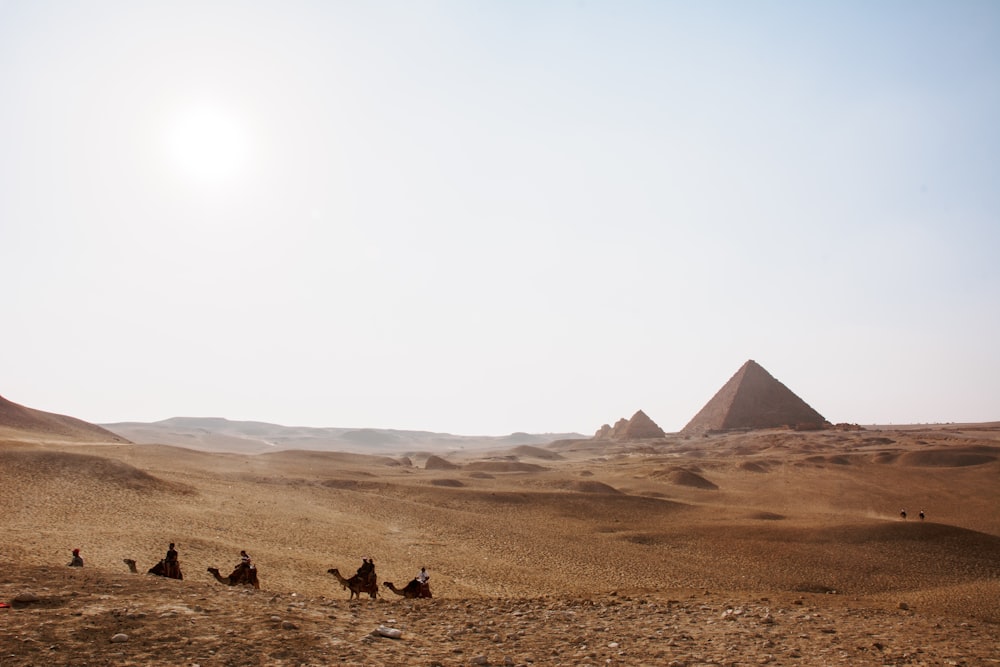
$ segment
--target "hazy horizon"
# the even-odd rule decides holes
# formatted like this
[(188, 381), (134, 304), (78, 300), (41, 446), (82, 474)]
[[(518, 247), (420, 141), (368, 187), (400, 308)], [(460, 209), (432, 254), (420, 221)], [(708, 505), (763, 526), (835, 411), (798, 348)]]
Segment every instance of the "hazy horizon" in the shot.
[(832, 423), (901, 424), (995, 421), (1000, 384), (1000, 159), (1000, 5), (986, 1), (798, 4), (757, 2), (270, 2), (72, 3), (16, 0), (0, 3), (0, 275), (4, 290), (0, 393), (20, 404), (97, 423), (152, 422), (183, 414), (290, 425), (367, 427), (472, 434), (592, 432), (641, 409), (666, 431), (679, 431), (748, 358), (756, 361)]

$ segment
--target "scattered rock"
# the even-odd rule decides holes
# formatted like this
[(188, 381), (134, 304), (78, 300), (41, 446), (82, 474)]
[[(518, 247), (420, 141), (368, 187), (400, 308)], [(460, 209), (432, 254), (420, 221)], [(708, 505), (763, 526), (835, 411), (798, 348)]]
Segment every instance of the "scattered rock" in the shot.
[(40, 598), (35, 594), (29, 591), (25, 591), (16, 595), (13, 599), (14, 602), (23, 603), (30, 603), (39, 601)]
[(398, 629), (389, 627), (387, 626), (381, 625), (375, 630), (375, 634), (385, 637), (395, 639), (399, 639), (402, 635), (402, 631)]
[(110, 638), (110, 642), (115, 643), (123, 643), (129, 641), (129, 636), (124, 633), (117, 633)]

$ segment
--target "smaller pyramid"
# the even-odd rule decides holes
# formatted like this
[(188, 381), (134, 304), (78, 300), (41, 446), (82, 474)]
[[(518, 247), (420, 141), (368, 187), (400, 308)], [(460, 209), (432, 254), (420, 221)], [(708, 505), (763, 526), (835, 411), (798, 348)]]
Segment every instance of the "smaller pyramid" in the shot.
[(621, 440), (638, 440), (665, 437), (665, 432), (642, 411), (638, 410), (630, 419), (619, 419), (613, 427), (607, 424), (603, 425), (597, 432), (593, 438), (598, 439)]
[(681, 434), (687, 434), (738, 429), (760, 429), (790, 426), (797, 428), (820, 428), (827, 424), (826, 419), (753, 360), (748, 360), (682, 430)]

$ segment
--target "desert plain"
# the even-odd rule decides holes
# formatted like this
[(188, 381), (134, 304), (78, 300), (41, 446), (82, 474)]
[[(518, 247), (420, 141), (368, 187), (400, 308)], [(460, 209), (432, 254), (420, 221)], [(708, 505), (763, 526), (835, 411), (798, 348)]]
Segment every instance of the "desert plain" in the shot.
[[(0, 609), (0, 667), (16, 665), (674, 665), (995, 665), (1000, 656), (1000, 423), (815, 430), (775, 429), (617, 441), (574, 438), (537, 446), (439, 452), (401, 451), (391, 455), (289, 450), (258, 454), (202, 451), (167, 445), (138, 445), (69, 429), (13, 425), (0, 429), (0, 600), (11, 605)], [(352, 573), (367, 557), (374, 558), (381, 594), (354, 599), (326, 570)], [(258, 566), (261, 590), (219, 584), (206, 568), (233, 569), (245, 548)], [(430, 573), (433, 599), (405, 599), (380, 586), (387, 580), (402, 588), (424, 565)], [(172, 581), (144, 573), (163, 556), (169, 542), (176, 543), (185, 579)], [(72, 548), (80, 548), (85, 567), (67, 568)], [(140, 574), (131, 574), (122, 559), (136, 559)], [(378, 627), (400, 630), (398, 639), (380, 635)]]

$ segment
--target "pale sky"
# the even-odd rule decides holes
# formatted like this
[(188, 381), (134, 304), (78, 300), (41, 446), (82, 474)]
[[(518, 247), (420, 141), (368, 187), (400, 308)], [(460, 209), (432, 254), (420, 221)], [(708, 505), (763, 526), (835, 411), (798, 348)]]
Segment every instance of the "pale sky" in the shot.
[(595, 430), (641, 408), (667, 432), (681, 429), (748, 358), (755, 360), (831, 421), (868, 424), (1000, 420), (1000, 3), (963, 1), (755, 2), (450, 1), (178, 2), (0, 0), (0, 394), (23, 405), (101, 423), (202, 415), (294, 425), (417, 429), (474, 435)]

